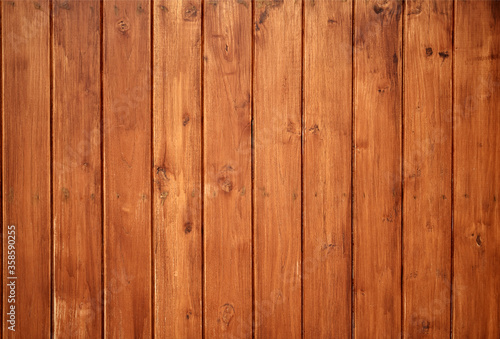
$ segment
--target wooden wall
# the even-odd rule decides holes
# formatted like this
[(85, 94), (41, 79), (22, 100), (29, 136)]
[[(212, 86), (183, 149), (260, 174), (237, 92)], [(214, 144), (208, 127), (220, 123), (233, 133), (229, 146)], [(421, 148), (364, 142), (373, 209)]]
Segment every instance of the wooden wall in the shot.
[[(2, 336), (6, 338), (150, 338), (422, 338), (500, 338), (500, 1), (488, 0), (61, 0), (1, 0), (1, 184), (3, 239)], [(15, 306), (15, 333), (12, 327), (11, 306)]]

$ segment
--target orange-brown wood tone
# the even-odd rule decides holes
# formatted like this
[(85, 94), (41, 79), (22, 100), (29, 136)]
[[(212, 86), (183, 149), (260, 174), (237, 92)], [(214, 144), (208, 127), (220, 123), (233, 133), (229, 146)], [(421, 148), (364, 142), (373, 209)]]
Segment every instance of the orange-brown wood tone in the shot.
[(304, 6), (304, 160), (303, 168), (304, 205), (304, 268), (303, 279), (304, 293), (303, 298), (304, 338), (342, 338), (351, 337), (351, 166), (352, 114), (352, 1), (307, 1)]
[(452, 56), (453, 0), (428, 0), (420, 2), (412, 1), (406, 2), (404, 40), (404, 153), (403, 250), (404, 267), (403, 288), (403, 326), (404, 336), (410, 338), (423, 336), (440, 337), (450, 336), (451, 244), (451, 222), (452, 104)]
[[(423, 337), (500, 338), (500, 236), (499, 231), (500, 167), (500, 0), (4, 0), (0, 2), (1, 100), (2, 304), (2, 337), (41, 338), (152, 338), (418, 338)], [(9, 312), (14, 294), (16, 311), (14, 333)], [(13, 224), (16, 231), (15, 266), (13, 248)]]
[(402, 84), (401, 42), (402, 3), (396, 0), (386, 1), (356, 1), (354, 8), (354, 101), (355, 141), (353, 230), (354, 234), (354, 335), (361, 338), (370, 337), (397, 337), (401, 332), (401, 156), (402, 110), (401, 106)]
[(500, 338), (500, 297), (499, 293), (500, 279), (500, 209), (499, 205), (500, 195), (500, 69), (499, 65), (500, 45), (500, 1), (459, 1), (455, 4), (454, 101), (454, 230), (453, 327), (453, 336), (459, 338)]
[(104, 214), (105, 334), (109, 337), (149, 337), (152, 333), (152, 308), (151, 205), (151, 88), (150, 3), (146, 1), (117, 1), (105, 0), (103, 6), (103, 97), (104, 207)]
[[(91, 1), (53, 2), (53, 135), (53, 219), (54, 241), (54, 307), (54, 336), (59, 338), (78, 337), (99, 337), (102, 332), (102, 236), (101, 139), (100, 30), (100, 3), (96, 0)], [(79, 38), (75, 40), (75, 32), (79, 32)]]
[(155, 276), (155, 335), (159, 338), (202, 338), (202, 250), (201, 227), (201, 75), (201, 16), (202, 10), (200, 1), (154, 1), (154, 29), (153, 34), (155, 47), (153, 68), (154, 84), (153, 110), (154, 128), (153, 132), (154, 158), (153, 176), (154, 180), (154, 242), (155, 254), (154, 258)]
[[(51, 268), (50, 146), (50, 12), (49, 0), (36, 2), (26, 1), (1, 1), (2, 76), (3, 150), (3, 271), (3, 337), (9, 338), (14, 337), (26, 338), (49, 337), (51, 329)], [(11, 306), (15, 306), (15, 331), (9, 330), (9, 326), (7, 312), (11, 310)], [(15, 266), (10, 263), (14, 260), (12, 250), (8, 247), (9, 241), (15, 241)], [(11, 291), (15, 291), (15, 303), (9, 303)], [(6, 284), (15, 284), (15, 289), (11, 288)], [(11, 233), (13, 224), (16, 234)]]
[(205, 251), (204, 264), (204, 302), (205, 334), (206, 338), (233, 337), (247, 337), (252, 335), (252, 248), (251, 198), (252, 194), (251, 167), (251, 73), (252, 14), (250, 2), (229, 0), (213, 1), (204, 1), (204, 118), (204, 247)]
[(254, 26), (255, 41), (254, 50), (254, 121), (255, 139), (254, 224), (255, 325), (255, 338), (284, 338), (299, 337), (302, 331), (301, 308), (301, 140), (302, 129), (301, 112), (302, 35), (301, 31), (302, 19), (302, 1), (287, 0), (255, 3)]

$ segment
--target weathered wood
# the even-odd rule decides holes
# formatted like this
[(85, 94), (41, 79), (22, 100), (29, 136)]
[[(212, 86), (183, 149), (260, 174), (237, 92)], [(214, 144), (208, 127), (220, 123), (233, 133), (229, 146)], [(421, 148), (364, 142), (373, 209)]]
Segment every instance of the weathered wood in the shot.
[(252, 188), (251, 169), (251, 43), (252, 39), (251, 6), (249, 1), (220, 0), (204, 2), (204, 140), (204, 247), (205, 251), (204, 266), (205, 277), (204, 288), (205, 336), (209, 338), (230, 337), (248, 337), (252, 332), (252, 235), (251, 192)]
[(105, 334), (109, 337), (149, 337), (152, 333), (152, 281), (151, 244), (152, 240), (151, 221), (151, 176), (151, 88), (150, 3), (146, 1), (120, 1), (104, 0), (103, 9), (103, 87), (104, 197), (105, 313)]
[(254, 264), (255, 286), (255, 338), (285, 338), (300, 337), (302, 329), (301, 306), (301, 135), (302, 118), (301, 113), (302, 31), (302, 1), (276, 1), (274, 2), (255, 2), (254, 27), (255, 36), (254, 83), (255, 174), (254, 189), (254, 212), (255, 260)]
[(201, 226), (201, 74), (201, 16), (202, 10), (200, 1), (172, 1), (162, 0), (154, 2), (154, 58), (153, 75), (154, 79), (153, 116), (154, 164), (153, 171), (154, 185), (155, 311), (155, 336), (159, 338), (173, 337), (178, 338), (202, 338), (202, 251)]
[(453, 335), (457, 338), (500, 338), (500, 296), (498, 292), (500, 284), (500, 209), (499, 205), (500, 193), (500, 111), (500, 69), (499, 65), (500, 45), (500, 1), (457, 1), (455, 7), (454, 96), (454, 266), (453, 291)]
[(401, 331), (401, 169), (402, 109), (401, 105), (402, 83), (401, 49), (402, 45), (402, 3), (397, 0), (391, 0), (386, 2), (372, 1), (355, 1), (354, 20), (355, 24), (354, 47), (354, 92), (355, 146), (353, 227), (354, 235), (354, 335), (361, 338), (370, 337), (398, 337)]
[[(59, 338), (78, 337), (100, 337), (102, 332), (102, 316), (103, 312), (102, 295), (102, 227), (101, 128), (100, 17), (100, 3), (96, 0), (91, 1), (53, 2), (53, 181), (54, 273), (54, 336)], [(75, 32), (79, 32), (76, 40)]]
[(351, 338), (351, 163), (352, 117), (352, 1), (307, 1), (304, 6), (304, 160), (303, 168), (304, 204), (304, 274), (303, 278), (304, 292), (303, 308), (304, 318), (304, 337), (309, 338)]
[(403, 267), (404, 271), (403, 284), (403, 329), (405, 337), (418, 337), (424, 335), (435, 337), (447, 337), (450, 331), (451, 247), (451, 219), (452, 107), (452, 67), (453, 1), (427, 0), (420, 2), (412, 1), (406, 2), (405, 14), (404, 57), (404, 174)]
[[(49, 337), (51, 328), (51, 228), (50, 189), (51, 185), (50, 170), (50, 25), (50, 12), (49, 1), (42, 0), (36, 3), (25, 1), (1, 1), (2, 26), (1, 30), (2, 54), (3, 158), (3, 287), (3, 338), (20, 337), (26, 338)], [(9, 246), (11, 225), (15, 225), (15, 269), (11, 273)], [(11, 317), (6, 314), (13, 304), (15, 307), (15, 332), (9, 330), (7, 320)], [(10, 290), (8, 283), (15, 283), (15, 304), (8, 303)]]

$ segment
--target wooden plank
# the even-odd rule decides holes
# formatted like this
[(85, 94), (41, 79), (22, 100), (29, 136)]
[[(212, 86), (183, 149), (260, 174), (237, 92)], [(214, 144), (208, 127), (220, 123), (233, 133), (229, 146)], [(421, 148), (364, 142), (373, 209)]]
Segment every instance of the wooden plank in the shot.
[(401, 17), (401, 1), (392, 0), (387, 2), (371, 1), (363, 1), (355, 2), (354, 110), (355, 122), (355, 152), (353, 230), (354, 234), (354, 281), (355, 337), (398, 337), (401, 332), (401, 132), (401, 92), (402, 88), (401, 43), (402, 38)]
[(304, 194), (304, 274), (303, 278), (304, 292), (304, 336), (308, 338), (320, 338), (351, 337), (351, 154), (352, 132), (352, 1), (318, 1), (305, 3), (304, 10), (304, 127), (304, 162), (303, 166)]
[(222, 0), (220, 1), (205, 1), (204, 14), (204, 188), (204, 247), (205, 251), (204, 266), (205, 276), (204, 289), (205, 337), (246, 337), (252, 333), (252, 278), (251, 167), (251, 46), (252, 37), (251, 3), (247, 1)]
[(154, 182), (155, 314), (155, 336), (159, 338), (173, 337), (178, 338), (202, 338), (202, 259), (201, 218), (201, 10), (201, 1), (184, 0), (175, 2), (163, 0), (154, 2), (154, 95), (153, 99), (154, 107), (154, 166), (153, 170)]
[[(53, 2), (53, 166), (54, 268), (54, 336), (59, 337), (100, 337), (102, 332), (101, 275), (102, 247), (101, 150), (100, 124), (101, 118), (100, 70), (100, 5), (97, 0), (68, 2), (58, 1)], [(75, 39), (75, 31), (79, 32), (78, 39)]]
[(301, 123), (302, 21), (302, 1), (290, 1), (256, 2), (254, 19), (255, 41), (254, 87), (255, 151), (254, 211), (255, 261), (254, 267), (255, 283), (255, 338), (300, 337), (302, 329), (301, 318), (301, 148)]
[[(15, 269), (11, 269), (9, 261), (4, 260), (3, 299), (3, 337), (8, 338), (16, 336), (26, 338), (49, 337), (51, 328), (51, 230), (50, 191), (50, 47), (49, 1), (41, 0), (37, 2), (19, 1), (2, 1), (2, 65), (3, 91), (2, 95), (3, 115), (3, 198), (3, 215), (4, 259), (13, 259), (8, 257), (13, 249), (8, 247), (13, 224), (15, 226)], [(8, 329), (10, 316), (8, 310), (15, 306), (15, 332)], [(15, 291), (15, 303), (9, 303), (10, 290)], [(8, 287), (8, 283), (15, 284), (15, 290)]]
[(103, 132), (104, 154), (105, 276), (105, 331), (107, 336), (112, 337), (132, 336), (137, 337), (149, 337), (152, 332), (151, 211), (151, 96), (150, 3), (146, 1), (119, 1), (105, 0), (103, 6), (104, 23), (103, 50), (103, 84), (104, 128)]
[(453, 291), (453, 335), (458, 338), (466, 337), (477, 338), (500, 338), (500, 296), (497, 289), (500, 284), (500, 274), (498, 268), (500, 264), (500, 203), (500, 138), (500, 66), (499, 62), (500, 48), (500, 1), (457, 1), (455, 13), (455, 27), (454, 106), (454, 268)]
[(411, 338), (426, 335), (433, 337), (447, 337), (450, 331), (451, 247), (451, 217), (452, 109), (452, 65), (451, 61), (453, 25), (453, 0), (427, 0), (420, 2), (412, 1), (406, 2), (404, 40), (404, 165), (403, 238), (404, 243), (403, 314), (404, 335)]

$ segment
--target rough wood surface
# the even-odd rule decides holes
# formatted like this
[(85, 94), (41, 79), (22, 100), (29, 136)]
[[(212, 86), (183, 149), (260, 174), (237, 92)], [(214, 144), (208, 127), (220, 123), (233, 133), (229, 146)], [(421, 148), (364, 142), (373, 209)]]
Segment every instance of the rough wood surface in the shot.
[[(0, 2), (2, 173), (2, 337), (42, 338), (91, 337), (285, 338), (404, 337), (500, 338), (499, 190), (500, 1), (487, 0), (55, 0), (5, 0)], [(9, 331), (9, 233), (16, 224), (16, 332)]]
[(500, 111), (500, 69), (499, 65), (500, 45), (500, 1), (458, 1), (455, 5), (455, 17), (454, 120), (454, 267), (453, 290), (453, 333), (454, 337), (496, 338), (500, 337), (500, 297), (499, 293), (500, 279), (500, 209), (499, 205), (500, 193)]
[[(53, 217), (54, 239), (54, 336), (59, 338), (78, 337), (99, 337), (102, 332), (102, 316), (103, 304), (101, 300), (102, 280), (102, 224), (101, 131), (100, 36), (100, 1), (74, 1), (66, 9), (63, 1), (53, 2), (53, 151)], [(75, 31), (79, 31), (79, 39), (74, 38)]]
[(304, 160), (303, 168), (304, 207), (304, 273), (303, 277), (304, 293), (303, 298), (304, 338), (316, 338), (351, 337), (351, 152), (352, 128), (352, 1), (318, 1), (305, 3), (304, 10)]
[(255, 177), (254, 185), (255, 251), (254, 271), (255, 275), (255, 337), (260, 338), (284, 338), (299, 337), (302, 331), (301, 310), (301, 128), (301, 78), (302, 66), (301, 62), (302, 48), (301, 34), (302, 16), (302, 1), (276, 1), (271, 3), (259, 2), (255, 3), (254, 28), (255, 39), (254, 80)]
[(133, 2), (105, 0), (103, 11), (103, 104), (104, 199), (105, 311), (105, 334), (109, 337), (149, 337), (152, 333), (152, 319), (151, 192), (151, 82), (150, 7), (150, 3), (146, 1)]
[(354, 245), (354, 335), (361, 338), (372, 337), (399, 336), (401, 331), (401, 171), (402, 109), (401, 105), (402, 87), (402, 3), (396, 0), (386, 1), (355, 1), (354, 68), (354, 116), (355, 122), (354, 205), (353, 215)]
[[(1, 1), (2, 76), (3, 148), (3, 274), (3, 338), (20, 337), (26, 338), (49, 337), (51, 329), (51, 251), (50, 142), (50, 40), (49, 1), (40, 1), (36, 3), (25, 1)], [(15, 272), (11, 273), (8, 243), (11, 225), (15, 225)], [(8, 330), (7, 313), (11, 305), (15, 306), (15, 332)], [(7, 303), (11, 289), (6, 285), (15, 281), (15, 304)], [(18, 279), (8, 279), (13, 276)]]
[(201, 185), (201, 40), (201, 1), (163, 1), (154, 1), (154, 29), (153, 34), (155, 47), (153, 65), (154, 86), (153, 109), (154, 128), (153, 132), (154, 152), (153, 176), (154, 180), (154, 208), (155, 336), (159, 338), (173, 337), (178, 338), (200, 338), (202, 333), (202, 292)]
[(205, 275), (204, 288), (205, 336), (209, 338), (230, 337), (248, 337), (252, 332), (252, 241), (251, 204), (252, 190), (251, 167), (251, 54), (252, 37), (251, 8), (249, 2), (238, 2), (230, 0), (204, 2), (204, 150), (204, 271)]
[[(452, 105), (452, 63), (453, 1), (430, 0), (421, 2), (410, 1), (406, 3), (405, 14), (404, 59), (404, 171), (403, 256), (404, 260), (403, 294), (404, 335), (410, 337), (426, 335), (434, 337), (449, 337), (450, 329), (451, 250), (451, 223)], [(425, 252), (433, 255), (422, 255)]]

